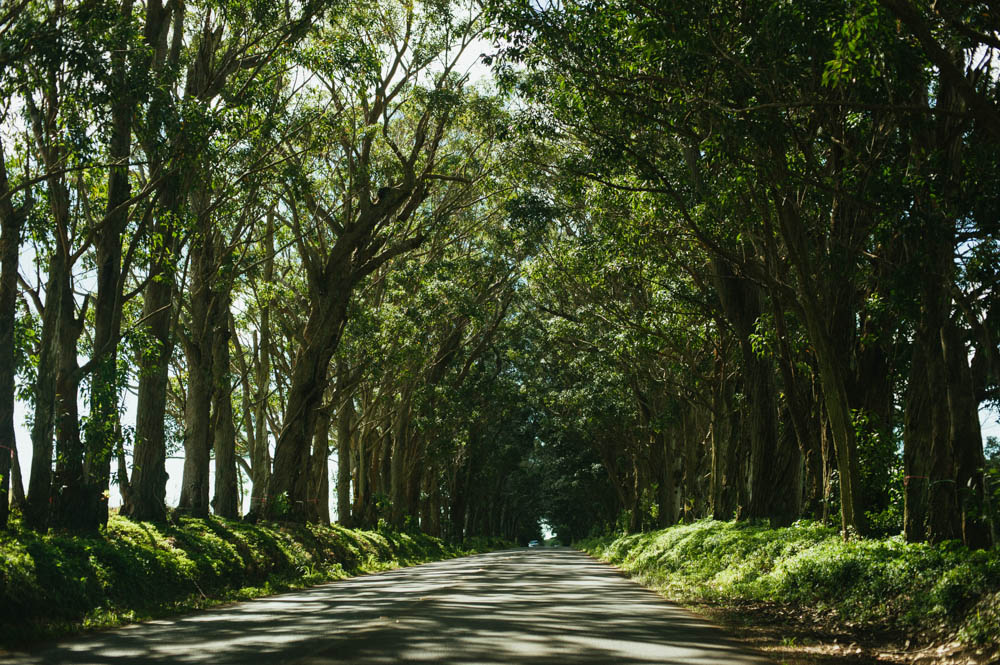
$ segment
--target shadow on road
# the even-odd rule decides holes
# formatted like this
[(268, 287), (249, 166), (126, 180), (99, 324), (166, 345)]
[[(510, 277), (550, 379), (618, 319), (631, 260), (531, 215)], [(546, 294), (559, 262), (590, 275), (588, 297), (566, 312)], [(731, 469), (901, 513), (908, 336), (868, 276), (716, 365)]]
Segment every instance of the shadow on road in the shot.
[(208, 611), (173, 620), (151, 622), (74, 641), (64, 642), (34, 653), (16, 654), (8, 662), (20, 664), (105, 663), (229, 663), (247, 665), (258, 663), (299, 663), (303, 665), (399, 663), (650, 663), (733, 664), (769, 662), (744, 650), (721, 631), (620, 576), (617, 572), (571, 549), (541, 549), (498, 552), (392, 571)]

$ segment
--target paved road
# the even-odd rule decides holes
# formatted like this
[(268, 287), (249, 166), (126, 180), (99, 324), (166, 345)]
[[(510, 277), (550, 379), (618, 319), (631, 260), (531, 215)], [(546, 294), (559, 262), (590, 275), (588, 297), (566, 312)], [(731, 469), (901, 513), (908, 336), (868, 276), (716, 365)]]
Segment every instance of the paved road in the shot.
[(142, 663), (151, 665), (201, 663), (245, 665), (284, 663), (304, 665), (417, 663), (476, 664), (524, 663), (543, 664), (652, 663), (758, 665), (771, 662), (744, 650), (728, 639), (722, 631), (627, 580), (616, 571), (574, 550), (540, 548), (506, 551), (423, 565), (354, 579), (167, 620), (155, 621), (62, 643), (31, 653), (0, 656), (0, 662), (22, 664)]

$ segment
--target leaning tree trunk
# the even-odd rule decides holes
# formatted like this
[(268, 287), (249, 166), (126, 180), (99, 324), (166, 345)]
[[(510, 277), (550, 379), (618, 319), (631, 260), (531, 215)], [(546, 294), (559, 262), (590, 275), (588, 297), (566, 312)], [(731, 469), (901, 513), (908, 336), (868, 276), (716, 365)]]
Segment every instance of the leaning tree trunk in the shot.
[(334, 294), (331, 299), (314, 302), (303, 334), (304, 344), (295, 357), (282, 426), (275, 447), (273, 469), (266, 490), (267, 501), (262, 505), (261, 515), (267, 519), (304, 522), (307, 518), (305, 507), (309, 494), (309, 458), (317, 412), (327, 385), (329, 364), (339, 342), (347, 315), (347, 306), (350, 295), (350, 283), (346, 279), (338, 284), (330, 284), (328, 293)]
[(781, 232), (797, 277), (798, 297), (807, 333), (815, 353), (825, 406), (832, 435), (840, 483), (841, 527), (845, 539), (852, 529), (863, 535), (867, 533), (867, 523), (859, 502), (858, 489), (860, 475), (857, 454), (857, 443), (847, 390), (847, 366), (846, 349), (836, 343), (834, 336), (838, 333), (842, 338), (844, 331), (834, 330), (839, 325), (853, 325), (853, 321), (844, 316), (844, 307), (837, 308), (834, 304), (844, 301), (844, 293), (851, 287), (850, 280), (835, 283), (833, 274), (816, 275), (804, 230), (805, 222), (786, 197), (777, 202), (776, 210)]

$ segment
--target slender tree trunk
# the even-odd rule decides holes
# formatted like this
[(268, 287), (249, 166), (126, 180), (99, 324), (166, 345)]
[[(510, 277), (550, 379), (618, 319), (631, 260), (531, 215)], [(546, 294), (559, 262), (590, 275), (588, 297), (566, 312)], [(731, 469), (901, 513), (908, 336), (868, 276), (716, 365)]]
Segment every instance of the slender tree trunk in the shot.
[[(132, 132), (135, 104), (129, 85), (125, 49), (121, 48), (112, 54), (112, 72), (117, 91), (112, 107), (112, 134), (109, 146), (109, 156), (113, 164), (108, 171), (107, 208), (105, 218), (96, 235), (95, 252), (97, 275), (97, 293), (95, 303), (93, 349), (95, 364), (91, 374), (90, 415), (87, 421), (83, 500), (86, 506), (81, 516), (87, 528), (95, 530), (107, 524), (111, 457), (120, 444), (119, 435), (117, 356), (118, 342), (120, 337), (123, 301), (121, 272), (122, 239), (129, 217), (128, 201), (131, 195), (128, 161), (131, 154)], [(123, 45), (127, 39), (126, 32), (133, 19), (133, 0), (125, 0), (121, 3), (119, 25), (115, 28)], [(121, 482), (126, 486), (129, 479), (123, 478)]]
[(16, 500), (19, 471), (16, 452), (16, 441), (14, 421), (16, 368), (14, 331), (16, 318), (17, 276), (22, 229), (27, 208), (15, 209), (11, 200), (3, 145), (0, 140), (0, 530), (6, 529), (8, 522), (12, 471), (15, 475), (14, 487)]
[[(199, 216), (198, 226), (203, 232), (191, 242), (190, 261), (191, 265), (187, 335), (182, 338), (187, 365), (188, 378), (186, 387), (183, 478), (178, 508), (197, 517), (207, 517), (209, 513), (209, 499), (210, 453), (213, 441), (211, 410), (213, 391), (213, 315), (219, 306), (212, 284), (217, 277), (216, 254), (209, 220), (204, 214)], [(202, 190), (197, 197), (202, 211), (207, 205), (203, 199), (208, 195)]]
[(185, 427), (183, 476), (178, 509), (197, 517), (207, 517), (209, 513), (209, 476), (211, 441), (210, 411), (212, 387), (211, 358), (194, 345), (185, 344), (185, 352), (188, 368), (187, 397), (185, 403)]
[(76, 319), (70, 286), (68, 280), (63, 286), (64, 292), (59, 301), (62, 311), (58, 337), (58, 367), (56, 379), (56, 406), (55, 439), (56, 462), (51, 503), (51, 523), (58, 528), (81, 530), (94, 530), (97, 526), (91, 523), (86, 484), (84, 476), (84, 450), (79, 424), (78, 403), (78, 391), (80, 380), (80, 369), (77, 362), (77, 344), (83, 329), (83, 318)]
[(236, 434), (232, 404), (232, 383), (230, 357), (231, 319), (229, 285), (224, 285), (225, 292), (217, 293), (215, 305), (212, 366), (213, 370), (212, 421), (213, 447), (215, 454), (215, 475), (213, 508), (216, 515), (230, 519), (236, 519), (240, 512), (236, 458)]
[(408, 386), (400, 396), (399, 403), (394, 421), (392, 425), (393, 435), (392, 439), (390, 499), (392, 508), (391, 521), (396, 528), (402, 528), (410, 507), (407, 500), (406, 484), (407, 480), (405, 476), (410, 449), (410, 442), (409, 421), (411, 410), (411, 390)]
[[(122, 514), (136, 521), (164, 522), (167, 516), (165, 500), (168, 476), (165, 465), (166, 457), (165, 417), (168, 388), (169, 365), (174, 349), (174, 340), (170, 332), (172, 314), (173, 276), (169, 267), (169, 252), (152, 259), (150, 269), (157, 274), (145, 288), (142, 315), (147, 348), (142, 350), (137, 360), (139, 371), (133, 468), (130, 484), (131, 491), (122, 508)], [(169, 232), (169, 227), (158, 224), (159, 232)]]
[(440, 482), (440, 470), (435, 463), (429, 470), (429, 489), (428, 493), (429, 515), (429, 522), (426, 531), (429, 535), (436, 537), (442, 537), (442, 498)]
[(852, 529), (863, 535), (867, 532), (867, 524), (857, 496), (859, 474), (856, 437), (847, 392), (846, 350), (835, 344), (833, 326), (838, 316), (840, 325), (844, 323), (843, 308), (832, 307), (851, 283), (835, 285), (831, 284), (832, 275), (824, 275), (824, 288), (817, 285), (804, 235), (804, 222), (793, 209), (791, 201), (783, 200), (777, 205), (777, 213), (783, 238), (788, 249), (792, 265), (798, 277), (799, 299), (807, 332), (815, 352), (826, 410), (828, 415), (837, 462), (841, 497), (841, 529), (846, 538)]
[(13, 507), (23, 511), (26, 501), (18, 450), (16, 445), (12, 445), (11, 476), (12, 503)]
[[(711, 451), (712, 512), (714, 519), (725, 521), (733, 519), (737, 507), (736, 488), (733, 482), (734, 470), (730, 463), (731, 456), (730, 452), (735, 446), (736, 436), (733, 425), (735, 410), (734, 406), (733, 383), (726, 376), (728, 369), (721, 353), (715, 359), (715, 379), (712, 395), (712, 422)], [(666, 450), (666, 461), (670, 461), (670, 451)]]
[(64, 293), (61, 283), (68, 280), (68, 267), (66, 253), (60, 250), (54, 253), (49, 263), (45, 308), (42, 314), (42, 327), (39, 357), (35, 386), (34, 418), (31, 431), (32, 449), (32, 461), (24, 517), (26, 525), (37, 530), (45, 529), (49, 524), (52, 481), (53, 438), (55, 424), (58, 364), (59, 356), (58, 335), (61, 324), (61, 299)]
[(328, 409), (323, 408), (318, 411), (316, 418), (312, 449), (309, 464), (309, 481), (310, 489), (307, 499), (306, 511), (308, 521), (316, 523), (330, 524), (329, 507), (329, 473), (328, 469), (329, 453), (329, 433), (332, 419)]
[[(254, 419), (255, 427), (255, 446), (251, 453), (252, 479), (252, 490), (250, 508), (250, 515), (261, 515), (267, 502), (267, 491), (271, 473), (270, 439), (267, 424), (267, 404), (270, 393), (270, 354), (271, 344), (270, 313), (271, 307), (269, 299), (261, 304), (260, 323), (260, 336), (255, 381), (256, 387)], [(265, 258), (263, 268), (263, 279), (265, 287), (274, 283), (274, 212), (272, 208), (267, 214), (264, 241)]]
[(351, 512), (351, 485), (352, 453), (351, 438), (354, 416), (354, 405), (353, 396), (346, 395), (337, 414), (337, 443), (338, 457), (337, 480), (337, 503), (338, 521), (342, 526), (351, 527), (353, 523)]
[(947, 402), (949, 413), (949, 436), (955, 456), (957, 497), (961, 515), (962, 537), (965, 544), (974, 549), (985, 549), (991, 546), (991, 535), (986, 512), (984, 469), (985, 463), (979, 417), (979, 404), (976, 398), (966, 348), (960, 339), (954, 322), (949, 320), (941, 332), (941, 345), (946, 366)]

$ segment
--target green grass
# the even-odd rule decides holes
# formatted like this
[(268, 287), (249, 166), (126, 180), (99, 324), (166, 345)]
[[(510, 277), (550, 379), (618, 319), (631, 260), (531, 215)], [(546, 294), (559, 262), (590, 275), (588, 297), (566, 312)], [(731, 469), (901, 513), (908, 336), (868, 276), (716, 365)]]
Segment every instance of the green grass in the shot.
[(137, 523), (112, 515), (107, 530), (96, 536), (53, 533), (42, 535), (15, 527), (11, 532), (0, 532), (0, 644), (8, 646), (140, 620), (321, 583), (353, 575), (451, 557), (500, 545), (483, 541), (462, 550), (425, 535), (350, 530), (335, 526), (273, 524), (253, 525), (218, 519), (179, 518), (170, 524)]
[(938, 545), (908, 544), (897, 538), (843, 541), (836, 530), (808, 521), (775, 530), (765, 526), (706, 520), (643, 534), (595, 539), (576, 544), (590, 554), (616, 565), (642, 582), (679, 601), (708, 601), (725, 605), (748, 601), (773, 603), (823, 614), (832, 623), (859, 629), (895, 631), (932, 640), (956, 638), (970, 646), (995, 646), (1000, 640), (1000, 551), (971, 551), (954, 541)]

